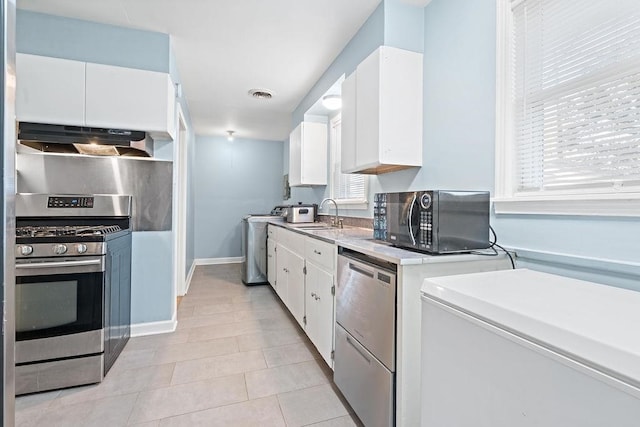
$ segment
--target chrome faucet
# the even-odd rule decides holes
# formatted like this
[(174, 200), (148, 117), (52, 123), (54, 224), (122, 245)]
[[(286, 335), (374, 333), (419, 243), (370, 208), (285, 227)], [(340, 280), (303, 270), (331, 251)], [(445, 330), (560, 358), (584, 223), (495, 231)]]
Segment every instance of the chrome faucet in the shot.
[(337, 227), (342, 228), (342, 222), (338, 217), (338, 206), (335, 200), (331, 198), (326, 198), (321, 201), (319, 208), (322, 209), (323, 206), (325, 202), (329, 201), (333, 203), (335, 208), (335, 215), (331, 224)]

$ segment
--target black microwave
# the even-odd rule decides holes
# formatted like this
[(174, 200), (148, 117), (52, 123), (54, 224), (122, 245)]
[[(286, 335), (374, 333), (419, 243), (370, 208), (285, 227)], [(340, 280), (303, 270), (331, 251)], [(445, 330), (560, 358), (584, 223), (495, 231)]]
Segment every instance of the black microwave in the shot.
[(396, 246), (436, 254), (467, 252), (490, 247), (489, 232), (490, 194), (486, 191), (454, 191), (433, 190), (423, 191), (392, 193), (377, 193), (374, 197), (374, 238), (388, 242)]

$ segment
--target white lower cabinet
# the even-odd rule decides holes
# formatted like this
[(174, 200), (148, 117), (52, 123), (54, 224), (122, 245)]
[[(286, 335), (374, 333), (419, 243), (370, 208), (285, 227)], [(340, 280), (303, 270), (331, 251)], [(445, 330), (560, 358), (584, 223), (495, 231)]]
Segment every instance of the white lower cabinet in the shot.
[(306, 320), (305, 331), (327, 364), (332, 367), (332, 356), (334, 337), (334, 282), (334, 278), (333, 274), (322, 269), (311, 262), (306, 261)]
[(304, 328), (304, 260), (303, 256), (304, 242), (304, 236), (281, 228), (277, 232), (277, 239), (274, 250), (275, 260), (274, 264), (275, 274), (275, 282), (269, 282), (275, 284), (274, 288), (282, 301), (289, 310), (300, 325)]
[(304, 269), (305, 265), (304, 260), (300, 255), (287, 250), (286, 249), (288, 259), (287, 266), (288, 283), (287, 284), (287, 299), (285, 303), (297, 322), (304, 327), (305, 305), (305, 282)]
[(332, 355), (334, 347), (335, 298), (334, 294), (336, 246), (280, 227), (269, 225), (268, 237), (268, 280), (282, 301), (306, 333), (328, 366), (333, 367)]
[(276, 245), (276, 264), (277, 268), (276, 270), (275, 289), (278, 295), (282, 301), (286, 304), (288, 288), (288, 275), (287, 262), (288, 258), (287, 254), (289, 251), (284, 247), (278, 243)]
[(276, 249), (275, 251), (276, 246), (276, 242), (274, 239), (268, 238), (267, 243), (267, 279), (270, 285), (275, 289), (276, 279)]

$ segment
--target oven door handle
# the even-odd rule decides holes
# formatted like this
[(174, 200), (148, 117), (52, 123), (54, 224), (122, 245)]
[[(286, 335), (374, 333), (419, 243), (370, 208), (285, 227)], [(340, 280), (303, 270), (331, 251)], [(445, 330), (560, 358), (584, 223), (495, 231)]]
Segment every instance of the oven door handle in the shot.
[(39, 268), (57, 268), (81, 266), (97, 265), (101, 265), (102, 261), (99, 259), (94, 259), (92, 260), (69, 261), (53, 262), (32, 263), (20, 264), (16, 264), (15, 267), (16, 269)]
[(101, 257), (88, 259), (78, 260), (71, 260), (44, 262), (26, 263), (19, 263), (15, 265), (17, 277), (54, 275), (65, 274), (99, 273), (104, 271), (104, 261)]

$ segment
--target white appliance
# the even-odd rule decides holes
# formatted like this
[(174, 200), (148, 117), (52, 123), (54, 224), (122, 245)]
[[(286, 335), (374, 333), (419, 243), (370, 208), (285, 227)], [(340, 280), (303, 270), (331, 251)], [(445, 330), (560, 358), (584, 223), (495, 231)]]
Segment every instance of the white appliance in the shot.
[(533, 426), (556, 427), (637, 427), (640, 422), (640, 293), (524, 269), (425, 279), (422, 290), (422, 426), (524, 427)]

